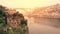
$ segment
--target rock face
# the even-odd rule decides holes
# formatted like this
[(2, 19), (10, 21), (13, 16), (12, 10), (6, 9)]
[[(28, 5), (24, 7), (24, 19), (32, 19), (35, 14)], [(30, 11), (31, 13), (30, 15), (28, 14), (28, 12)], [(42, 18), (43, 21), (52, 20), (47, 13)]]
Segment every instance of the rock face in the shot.
[[(9, 13), (9, 12), (5, 12), (5, 10), (1, 11), (0, 12), (2, 12), (2, 14), (0, 14), (1, 17), (0, 17), (0, 31), (2, 31), (2, 32), (0, 32), (0, 34), (3, 33), (3, 34), (28, 34), (28, 27), (27, 27), (27, 21), (25, 19), (23, 15), (23, 14), (17, 12), (13, 12), (12, 11)], [(7, 11), (10, 11), (10, 10), (7, 10)], [(3, 15), (6, 15), (6, 16), (3, 16)], [(1, 10), (1, 9), (0, 9)], [(4, 12), (4, 13), (3, 12)], [(4, 14), (5, 13), (5, 14)], [(11, 13), (12, 13), (12, 14)]]

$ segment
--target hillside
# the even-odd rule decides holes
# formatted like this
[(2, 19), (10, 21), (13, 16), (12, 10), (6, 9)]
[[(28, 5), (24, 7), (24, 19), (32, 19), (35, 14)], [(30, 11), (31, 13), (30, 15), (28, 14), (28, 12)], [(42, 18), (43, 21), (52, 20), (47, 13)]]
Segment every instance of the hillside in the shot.
[(60, 18), (60, 4), (55, 4), (57, 5), (54, 5), (46, 7), (40, 8), (41, 7), (34, 8), (34, 11), (28, 15), (30, 16), (28, 17), (39, 17), (50, 18)]

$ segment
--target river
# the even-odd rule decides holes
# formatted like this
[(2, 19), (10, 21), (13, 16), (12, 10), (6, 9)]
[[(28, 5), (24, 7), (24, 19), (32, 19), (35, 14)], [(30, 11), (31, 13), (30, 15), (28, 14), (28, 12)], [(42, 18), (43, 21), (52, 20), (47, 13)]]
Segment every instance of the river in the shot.
[(28, 18), (28, 24), (29, 30), (29, 34), (60, 34), (60, 19), (58, 18), (35, 18), (31, 17), (33, 18)]

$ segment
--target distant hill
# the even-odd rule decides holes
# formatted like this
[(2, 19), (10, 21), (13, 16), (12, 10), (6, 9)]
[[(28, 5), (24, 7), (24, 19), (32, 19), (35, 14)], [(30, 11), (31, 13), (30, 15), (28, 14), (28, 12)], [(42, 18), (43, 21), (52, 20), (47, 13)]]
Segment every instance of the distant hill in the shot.
[(57, 5), (47, 6), (49, 7), (44, 7), (40, 8), (40, 7), (35, 8), (33, 12), (29, 14), (29, 17), (39, 17), (50, 18), (60, 18), (60, 4), (55, 4)]

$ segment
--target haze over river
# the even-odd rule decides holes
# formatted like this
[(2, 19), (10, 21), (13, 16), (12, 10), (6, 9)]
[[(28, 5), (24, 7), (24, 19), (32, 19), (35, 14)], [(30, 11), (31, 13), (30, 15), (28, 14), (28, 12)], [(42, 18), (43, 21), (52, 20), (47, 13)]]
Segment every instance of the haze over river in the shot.
[(60, 34), (60, 18), (36, 18), (30, 17), (32, 18), (28, 18), (28, 24), (29, 30), (29, 34)]

